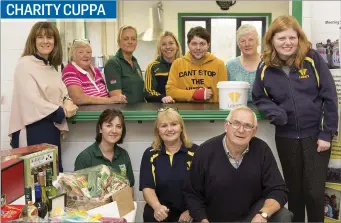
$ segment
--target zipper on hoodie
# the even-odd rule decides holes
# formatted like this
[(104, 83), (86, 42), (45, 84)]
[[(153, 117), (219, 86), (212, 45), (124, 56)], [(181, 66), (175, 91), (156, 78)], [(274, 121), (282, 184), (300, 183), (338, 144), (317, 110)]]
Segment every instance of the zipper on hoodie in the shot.
[(298, 112), (296, 108), (295, 98), (293, 93), (290, 77), (291, 70), (290, 68), (289, 75), (286, 74), (283, 70), (279, 69), (286, 77), (289, 83), (290, 93), (292, 97), (293, 104), (295, 112), (294, 113), (295, 120), (296, 124), (296, 128), (298, 132), (297, 137), (299, 140), (300, 136), (299, 124), (298, 119), (296, 113)]

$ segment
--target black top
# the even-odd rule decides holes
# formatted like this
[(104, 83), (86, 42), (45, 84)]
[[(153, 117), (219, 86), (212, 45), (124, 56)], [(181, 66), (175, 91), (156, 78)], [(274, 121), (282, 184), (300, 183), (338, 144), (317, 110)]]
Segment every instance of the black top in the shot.
[(338, 101), (335, 83), (330, 71), (323, 59), (316, 50), (310, 50), (307, 54), (300, 69), (292, 67), (288, 75), (279, 67), (266, 66), (262, 61), (258, 67), (252, 93), (253, 101), (260, 111), (264, 113), (276, 127), (276, 135), (281, 137), (294, 138), (305, 138), (317, 135), (319, 139), (330, 142), (337, 131), (338, 125)]
[(161, 56), (160, 55), (157, 59), (149, 64), (145, 75), (145, 91), (146, 95), (145, 97), (146, 101), (151, 102), (161, 102), (162, 98), (166, 96), (166, 92), (165, 87), (167, 83), (170, 69), (172, 64), (168, 62)]
[(287, 201), (287, 195), (288, 191), (282, 178), (271, 150), (265, 142), (256, 137), (252, 138), (249, 144), (249, 152), (243, 157), (243, 161), (238, 169), (234, 168), (230, 162), (224, 149), (222, 142), (225, 133), (207, 141), (200, 145), (193, 159), (188, 179), (184, 191), (185, 197), (190, 211), (190, 215), (198, 222), (205, 218), (212, 222), (226, 222), (239, 221), (245, 218), (253, 204), (262, 198), (267, 199), (271, 198), (277, 200), (282, 207)]
[(157, 151), (153, 150), (152, 147), (147, 148), (143, 155), (140, 170), (140, 192), (145, 188), (149, 188), (154, 189), (160, 203), (172, 210), (173, 209), (180, 212), (187, 210), (187, 206), (185, 203), (181, 190), (183, 187), (184, 181), (190, 166), (195, 151), (198, 146), (194, 143), (191, 148), (186, 148), (183, 144), (179, 151), (173, 155), (167, 153), (163, 144), (161, 150)]

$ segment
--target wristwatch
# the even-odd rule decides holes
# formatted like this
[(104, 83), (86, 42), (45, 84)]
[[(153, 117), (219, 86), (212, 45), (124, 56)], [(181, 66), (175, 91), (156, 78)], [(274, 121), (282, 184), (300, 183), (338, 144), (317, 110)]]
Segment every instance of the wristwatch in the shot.
[(72, 99), (67, 95), (63, 97), (63, 102), (64, 104), (65, 100), (69, 100), (72, 101)]
[(268, 214), (262, 211), (258, 211), (257, 213), (261, 215), (264, 219), (268, 220), (269, 217)]

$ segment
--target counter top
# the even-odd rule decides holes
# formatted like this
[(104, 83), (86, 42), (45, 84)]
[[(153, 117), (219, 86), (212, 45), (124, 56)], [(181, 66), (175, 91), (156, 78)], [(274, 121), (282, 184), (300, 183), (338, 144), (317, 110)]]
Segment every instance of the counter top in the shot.
[[(184, 120), (225, 120), (230, 111), (226, 110), (219, 110), (219, 103), (176, 103), (172, 104), (152, 103), (140, 103), (136, 104), (124, 104), (102, 105), (89, 105), (79, 106), (79, 109), (76, 115), (67, 120), (75, 122), (80, 121), (97, 121), (99, 116), (102, 112), (104, 110), (108, 108), (116, 108), (121, 110), (125, 116), (125, 120), (136, 121), (140, 121), (155, 120), (157, 113), (158, 109), (165, 107), (169, 107), (176, 108)], [(263, 113), (259, 112), (256, 107), (252, 104), (247, 104), (256, 114), (258, 120), (263, 120), (264, 118)]]

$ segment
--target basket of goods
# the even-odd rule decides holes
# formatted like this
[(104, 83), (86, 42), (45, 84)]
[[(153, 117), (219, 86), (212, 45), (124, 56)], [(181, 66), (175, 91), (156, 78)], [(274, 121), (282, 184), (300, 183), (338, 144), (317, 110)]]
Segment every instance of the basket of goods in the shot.
[(97, 166), (88, 168), (80, 170), (70, 173), (65, 173), (58, 179), (58, 183), (59, 183), (62, 189), (67, 195), (66, 204), (66, 208), (70, 209), (81, 210), (89, 210), (103, 205), (112, 202), (112, 196), (117, 192), (129, 186), (129, 182), (126, 177), (114, 171), (112, 168), (105, 165), (99, 165)]

